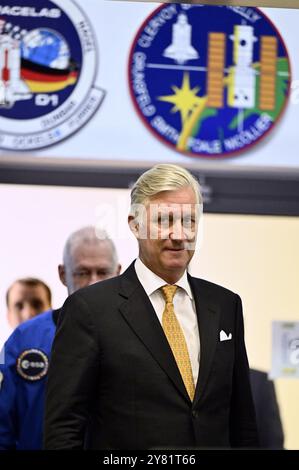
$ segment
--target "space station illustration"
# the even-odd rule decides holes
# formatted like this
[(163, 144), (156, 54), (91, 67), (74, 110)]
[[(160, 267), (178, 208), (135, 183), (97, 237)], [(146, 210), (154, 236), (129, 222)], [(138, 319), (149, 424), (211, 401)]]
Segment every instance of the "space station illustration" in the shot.
[[(254, 33), (254, 27), (246, 24), (234, 25), (234, 33), (228, 37), (233, 43), (233, 65), (229, 70), (225, 70), (225, 57), (227, 37), (225, 33), (219, 33), (213, 32), (209, 33), (208, 46), (208, 77), (207, 81), (208, 95), (208, 105), (218, 108), (222, 107), (224, 103), (224, 73), (227, 72), (228, 76), (227, 84), (228, 92), (227, 103), (229, 107), (245, 109), (254, 107), (256, 96), (256, 80), (257, 72), (253, 65), (253, 59), (254, 43), (258, 40)], [(275, 84), (277, 49), (277, 42), (276, 37), (265, 36), (261, 37), (261, 47), (260, 51), (261, 59), (261, 84), (259, 102), (261, 108), (265, 110), (273, 109), (275, 105)], [(191, 41), (192, 33), (192, 27), (188, 22), (188, 16), (184, 13), (180, 13), (172, 28), (172, 43), (163, 51), (163, 56), (174, 60), (178, 64), (183, 64), (190, 60), (200, 58), (199, 52), (193, 46)]]
[[(253, 63), (253, 56), (254, 44), (257, 40), (254, 34), (254, 30), (253, 26), (245, 25), (235, 25), (234, 30), (234, 34), (228, 37), (233, 43), (233, 61), (234, 65), (228, 70), (228, 78), (227, 82), (228, 92), (228, 105), (235, 108), (245, 109), (254, 107), (258, 104), (261, 110), (273, 110), (275, 106), (276, 72), (277, 48), (277, 38), (274, 36), (262, 36), (260, 44), (260, 69), (259, 73)], [(208, 105), (218, 108), (223, 106), (224, 65), (226, 41), (226, 35), (223, 33), (209, 33), (209, 57), (207, 85), (208, 91)], [(256, 76), (260, 73), (259, 102), (260, 103), (256, 103)]]

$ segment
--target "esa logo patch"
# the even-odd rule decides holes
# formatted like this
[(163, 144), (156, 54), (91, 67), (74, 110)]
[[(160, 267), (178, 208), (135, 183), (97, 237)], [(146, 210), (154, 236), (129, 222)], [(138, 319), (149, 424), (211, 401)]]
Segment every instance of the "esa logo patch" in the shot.
[(26, 350), (18, 357), (17, 362), (17, 371), (20, 376), (25, 379), (31, 381), (35, 381), (39, 380), (47, 374), (49, 365), (49, 361), (46, 354), (40, 350), (36, 349), (29, 349), (31, 350)]
[(290, 65), (287, 51), (282, 38), (270, 20), (257, 8), (176, 4), (159, 6), (146, 20), (136, 35), (129, 58), (129, 82), (132, 99), (141, 118), (154, 135), (174, 149), (190, 156), (223, 157), (246, 150), (272, 130), (286, 105), (290, 86)]
[(30, 150), (46, 147), (61, 141), (80, 129), (94, 115), (101, 103), (105, 92), (95, 84), (98, 67), (96, 41), (89, 20), (73, 0), (40, 0), (36, 2), (25, 0), (21, 2), (7, 0), (0, 5), (0, 148), (11, 150)]

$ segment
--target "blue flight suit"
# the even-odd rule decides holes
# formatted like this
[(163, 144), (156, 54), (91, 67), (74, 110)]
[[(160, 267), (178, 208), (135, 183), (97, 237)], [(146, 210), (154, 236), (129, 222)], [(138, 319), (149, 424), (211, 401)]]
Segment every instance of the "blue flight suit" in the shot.
[(35, 317), (17, 327), (4, 345), (4, 364), (0, 364), (0, 449), (34, 450), (42, 448), (42, 438), (45, 386), (50, 354), (55, 332), (59, 310), (50, 310)]

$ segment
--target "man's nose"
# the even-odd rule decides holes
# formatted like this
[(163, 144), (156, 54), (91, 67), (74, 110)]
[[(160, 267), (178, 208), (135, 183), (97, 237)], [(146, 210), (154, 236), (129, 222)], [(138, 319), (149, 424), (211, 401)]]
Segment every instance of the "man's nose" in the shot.
[(92, 285), (99, 281), (100, 279), (100, 278), (96, 272), (92, 272), (94, 273), (91, 273), (89, 280), (88, 285)]
[(173, 224), (172, 229), (172, 230), (170, 233), (170, 238), (173, 240), (183, 241), (188, 240), (188, 232), (186, 228), (181, 221), (177, 221)]
[(104, 275), (95, 271), (90, 274), (90, 277), (88, 285), (92, 285), (104, 279), (105, 277)]
[(22, 321), (25, 321), (31, 318), (37, 314), (38, 313), (39, 313), (34, 307), (29, 304), (26, 304), (23, 308), (21, 312), (21, 315)]

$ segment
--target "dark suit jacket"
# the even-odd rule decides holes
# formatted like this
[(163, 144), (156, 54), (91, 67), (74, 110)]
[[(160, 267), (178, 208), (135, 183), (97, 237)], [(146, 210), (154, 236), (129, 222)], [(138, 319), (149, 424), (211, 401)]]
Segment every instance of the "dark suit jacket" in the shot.
[[(138, 279), (133, 265), (122, 275), (78, 291), (67, 299), (62, 310), (53, 349), (48, 380), (45, 420), (45, 448), (50, 449), (71, 449), (82, 448), (87, 426), (90, 438), (90, 449), (145, 449), (161, 447), (183, 448), (196, 446), (198, 448), (240, 446), (258, 446), (254, 409), (250, 387), (248, 363), (244, 343), (241, 299), (235, 294), (217, 285), (189, 276), (189, 281), (194, 294), (199, 326), (201, 351), (199, 376), (194, 402), (191, 403), (165, 335), (150, 301)], [(219, 341), (220, 330), (233, 334), (230, 341)]]
[(283, 449), (284, 441), (284, 437), (280, 414), (273, 381), (269, 380), (266, 373), (255, 369), (250, 369), (250, 377), (254, 403), (256, 411), (256, 416), (260, 445), (262, 448), (275, 449)]

